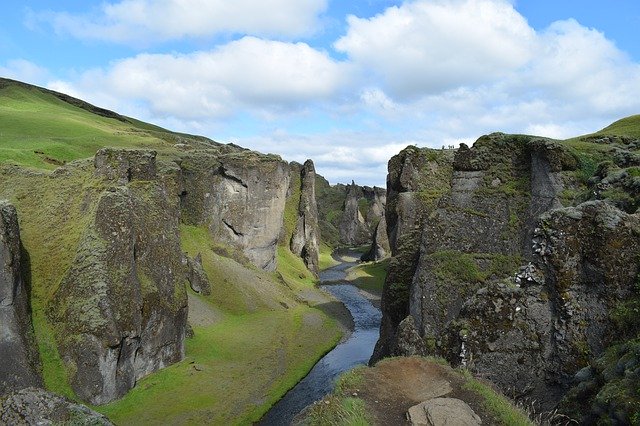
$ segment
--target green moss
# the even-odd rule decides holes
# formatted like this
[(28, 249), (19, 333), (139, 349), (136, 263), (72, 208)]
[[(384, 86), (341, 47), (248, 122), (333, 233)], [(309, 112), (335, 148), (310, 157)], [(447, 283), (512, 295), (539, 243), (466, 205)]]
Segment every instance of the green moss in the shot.
[[(513, 256), (489, 253), (467, 253), (451, 250), (433, 252), (429, 257), (432, 263), (432, 269), (437, 278), (444, 282), (456, 281), (454, 282), (480, 283), (484, 282), (488, 279), (494, 277), (500, 278), (510, 275), (516, 271), (522, 262), (520, 256)], [(488, 262), (487, 266), (480, 268), (479, 261)]]

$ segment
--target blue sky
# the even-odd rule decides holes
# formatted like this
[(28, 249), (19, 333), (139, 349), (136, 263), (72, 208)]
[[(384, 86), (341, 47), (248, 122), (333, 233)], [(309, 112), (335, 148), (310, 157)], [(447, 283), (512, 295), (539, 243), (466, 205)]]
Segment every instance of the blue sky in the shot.
[(562, 138), (594, 131), (621, 117), (640, 113), (640, 5), (637, 0), (602, 1), (568, 0), (414, 0), (410, 1), (264, 0), (107, 0), (103, 2), (33, 0), (1, 4), (0, 75), (63, 91), (101, 106), (175, 130), (205, 135), (221, 142), (232, 142), (264, 152), (278, 153), (288, 160), (314, 159), (318, 171), (334, 183), (354, 180), (363, 184), (384, 186), (387, 159), (408, 144), (436, 147), (472, 142), (481, 135), (493, 131), (534, 134)]

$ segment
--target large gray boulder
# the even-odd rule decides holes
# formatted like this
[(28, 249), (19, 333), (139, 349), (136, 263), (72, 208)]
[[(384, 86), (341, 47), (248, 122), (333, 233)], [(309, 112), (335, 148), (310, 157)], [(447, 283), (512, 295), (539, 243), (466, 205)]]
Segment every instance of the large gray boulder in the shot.
[(40, 386), (42, 382), (39, 372), (39, 360), (32, 329), (29, 299), (26, 283), (22, 274), (22, 261), (20, 234), (16, 209), (13, 205), (6, 201), (0, 201), (0, 324), (2, 328), (0, 335), (0, 395), (16, 390), (31, 386)]

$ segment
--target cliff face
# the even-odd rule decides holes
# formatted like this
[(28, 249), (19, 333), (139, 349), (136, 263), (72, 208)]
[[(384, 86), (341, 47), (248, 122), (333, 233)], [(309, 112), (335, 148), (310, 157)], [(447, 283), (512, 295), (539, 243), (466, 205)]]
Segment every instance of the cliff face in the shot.
[(55, 294), (49, 312), (58, 332), (59, 348), (65, 363), (72, 372), (70, 383), (79, 397), (94, 404), (102, 404), (122, 396), (143, 376), (183, 358), (187, 308), (186, 289), (187, 271), (183, 264), (178, 227), (179, 223), (178, 182), (163, 181), (156, 173), (155, 152), (101, 150), (95, 157), (95, 175), (106, 181), (107, 189), (97, 196), (97, 201), (70, 268)]
[(632, 295), (638, 271), (636, 216), (626, 214), (602, 201), (582, 204), (575, 208), (559, 209), (565, 203), (582, 199), (592, 193), (578, 178), (585, 172), (580, 153), (559, 143), (541, 138), (493, 134), (479, 139), (472, 148), (462, 147), (455, 153), (409, 147), (389, 161), (387, 223), (393, 256), (383, 294), (383, 320), (380, 337), (373, 360), (389, 355), (432, 354), (443, 356), (455, 364), (464, 364), (518, 396), (533, 398), (547, 408), (554, 405), (570, 386), (573, 374), (600, 354), (609, 343), (623, 335), (613, 318), (616, 306)]
[[(311, 160), (307, 160), (302, 166), (296, 163), (291, 163), (291, 173), (299, 176), (299, 179), (291, 179), (291, 184), (299, 182), (300, 199), (297, 211), (297, 217), (294, 230), (290, 242), (290, 249), (296, 255), (302, 258), (308, 269), (317, 277), (319, 273), (318, 259), (319, 255), (319, 243), (320, 233), (318, 223), (318, 211), (315, 188), (316, 176), (314, 164)], [(290, 188), (291, 193), (296, 188)]]
[(207, 225), (213, 239), (230, 245), (241, 251), (255, 266), (270, 271), (275, 269), (275, 252), (282, 225), (287, 191), (290, 177), (288, 164), (275, 156), (266, 156), (246, 150), (224, 147), (220, 147), (218, 152), (202, 152), (186, 155), (179, 161), (185, 187), (181, 195), (181, 205), (183, 221), (188, 224), (197, 225)]
[(14, 206), (3, 200), (0, 204), (0, 320), (2, 331), (0, 339), (0, 395), (27, 387), (41, 385), (41, 379), (39, 373), (39, 358), (33, 335), (31, 320), (30, 304), (25, 281), (23, 277), (23, 271), (20, 234), (17, 214)]

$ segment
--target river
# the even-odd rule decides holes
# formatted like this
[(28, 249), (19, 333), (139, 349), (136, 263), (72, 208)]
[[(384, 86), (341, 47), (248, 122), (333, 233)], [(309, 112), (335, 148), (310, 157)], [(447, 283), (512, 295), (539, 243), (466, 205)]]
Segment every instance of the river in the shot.
[(268, 411), (258, 424), (263, 425), (288, 425), (299, 412), (312, 403), (319, 400), (334, 389), (335, 380), (342, 373), (360, 364), (366, 364), (371, 356), (376, 342), (379, 336), (379, 329), (381, 318), (381, 311), (372, 305), (370, 301), (363, 296), (356, 287), (345, 281), (346, 269), (356, 264), (352, 262), (344, 262), (320, 273), (321, 288), (331, 293), (345, 305), (352, 315), (354, 322), (354, 330), (345, 342), (341, 343), (319, 360), (306, 377), (302, 380)]

